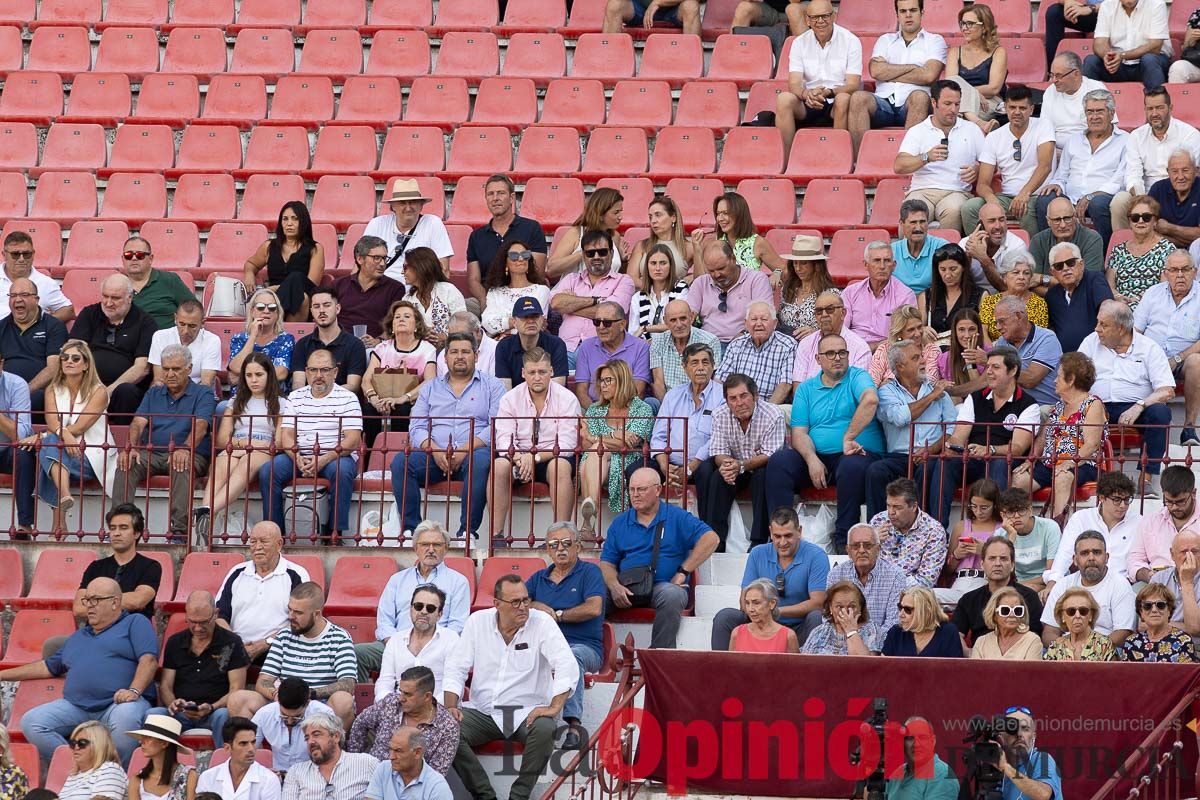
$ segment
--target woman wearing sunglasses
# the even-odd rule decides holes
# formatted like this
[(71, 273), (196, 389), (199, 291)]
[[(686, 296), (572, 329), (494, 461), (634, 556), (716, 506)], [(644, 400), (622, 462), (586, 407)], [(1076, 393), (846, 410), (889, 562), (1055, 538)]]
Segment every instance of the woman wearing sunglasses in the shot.
[(964, 650), (958, 630), (949, 620), (931, 589), (914, 585), (903, 592), (898, 603), (899, 623), (888, 630), (881, 653), (887, 656), (964, 658)]
[(1042, 644), (1039, 636), (1029, 629), (1029, 611), (1021, 594), (1014, 587), (1005, 587), (993, 593), (984, 610), (984, 621), (990, 632), (980, 637), (975, 643), (971, 653), (971, 658), (997, 660), (1042, 660)]
[(1116, 657), (1115, 648), (1108, 637), (1095, 631), (1093, 626), (1099, 614), (1099, 606), (1089, 591), (1081, 587), (1073, 587), (1066, 590), (1059, 598), (1054, 609), (1054, 618), (1065, 633), (1046, 649), (1043, 660), (1058, 661), (1111, 661)]
[(750, 622), (738, 626), (732, 631), (728, 648), (730, 652), (765, 653), (799, 653), (798, 639), (795, 630), (778, 622), (779, 592), (774, 581), (762, 578), (753, 581), (742, 590), (741, 607)]
[(1106, 276), (1115, 299), (1127, 302), (1134, 310), (1145, 291), (1161, 281), (1167, 258), (1175, 249), (1173, 242), (1159, 233), (1156, 228), (1161, 208), (1159, 202), (1146, 194), (1136, 200), (1130, 208), (1128, 216), (1132, 238), (1113, 247), (1106, 265)]
[(58, 795), (61, 800), (94, 800), (99, 797), (108, 800), (125, 800), (127, 796), (127, 778), (125, 770), (121, 766), (116, 748), (106, 727), (96, 721), (89, 721), (75, 727), (68, 742), (72, 757), (72, 767), (70, 773)]
[(260, 352), (266, 354), (273, 364), (277, 380), (285, 387), (290, 373), (291, 354), (294, 347), (294, 337), (283, 329), (283, 310), (279, 297), (271, 289), (258, 289), (248, 304), (245, 331), (234, 335), (230, 342), (230, 360), (228, 364), (228, 372), (236, 393), (237, 378), (241, 375), (244, 363), (251, 352)]
[(1177, 606), (1177, 600), (1172, 590), (1166, 584), (1148, 583), (1136, 595), (1136, 606), (1143, 629), (1130, 636), (1123, 642), (1118, 653), (1119, 659), (1126, 661), (1149, 662), (1192, 663), (1199, 661), (1192, 636), (1171, 626), (1171, 618)]
[(533, 253), (523, 242), (511, 240), (502, 245), (482, 281), (486, 294), (481, 323), (484, 330), (489, 336), (497, 337), (507, 334), (512, 330), (512, 312), (516, 301), (525, 296), (535, 297), (543, 309), (549, 308), (550, 291), (535, 262)]

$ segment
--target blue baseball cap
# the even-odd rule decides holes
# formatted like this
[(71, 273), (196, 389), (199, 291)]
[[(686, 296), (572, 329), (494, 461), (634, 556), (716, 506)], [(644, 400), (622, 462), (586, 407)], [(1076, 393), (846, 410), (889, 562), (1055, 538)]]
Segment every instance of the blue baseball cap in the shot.
[(518, 299), (513, 308), (512, 316), (519, 318), (524, 318), (536, 316), (543, 316), (544, 312), (539, 302), (535, 297), (529, 296), (525, 296)]

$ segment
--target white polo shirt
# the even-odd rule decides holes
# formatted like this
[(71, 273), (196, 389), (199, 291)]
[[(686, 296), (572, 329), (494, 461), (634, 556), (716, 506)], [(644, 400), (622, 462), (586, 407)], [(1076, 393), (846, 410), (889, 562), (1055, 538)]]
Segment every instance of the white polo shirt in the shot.
[(1094, 586), (1082, 587), (1082, 573), (1072, 573), (1057, 581), (1047, 598), (1041, 619), (1043, 624), (1061, 629), (1061, 621), (1055, 618), (1054, 609), (1058, 600), (1068, 588), (1077, 587), (1085, 588), (1098, 604), (1100, 611), (1094, 626), (1095, 631), (1106, 636), (1117, 630), (1137, 631), (1138, 621), (1135, 605), (1136, 596), (1126, 578), (1110, 567), (1101, 582)]
[[(1094, 38), (1107, 38), (1112, 48), (1125, 51), (1141, 47), (1151, 40), (1162, 40), (1161, 54), (1169, 56), (1173, 53), (1168, 23), (1168, 10), (1164, 0), (1138, 0), (1132, 14), (1126, 13), (1119, 0), (1103, 0), (1098, 10)], [(1130, 59), (1123, 62), (1127, 64), (1137, 64), (1141, 59)]]
[(1130, 134), (1126, 144), (1124, 186), (1133, 196), (1142, 195), (1157, 181), (1167, 178), (1167, 163), (1171, 155), (1179, 149), (1184, 149), (1191, 153), (1194, 161), (1200, 164), (1200, 131), (1186, 122), (1172, 118), (1165, 134), (1161, 140), (1155, 135), (1148, 123), (1138, 127)]
[(836, 88), (845, 84), (847, 75), (863, 75), (861, 41), (850, 31), (835, 24), (829, 41), (823, 48), (811, 29), (794, 40), (790, 48), (789, 61), (789, 73), (803, 73), (806, 88)]
[(1072, 565), (1075, 542), (1082, 532), (1090, 530), (1100, 531), (1104, 535), (1109, 559), (1109, 570), (1127, 578), (1127, 561), (1131, 543), (1141, 520), (1141, 514), (1131, 507), (1123, 520), (1110, 529), (1104, 521), (1098, 508), (1079, 509), (1072, 514), (1063, 530), (1058, 549), (1047, 579), (1056, 582), (1066, 577)]
[(218, 613), (245, 642), (259, 641), (287, 626), (287, 604), (292, 590), (299, 584), (310, 580), (307, 570), (281, 556), (274, 570), (266, 576), (258, 576), (253, 561), (249, 560), (234, 567), (222, 581), (217, 600)]
[[(453, 248), (443, 221), (437, 216), (430, 214), (421, 214), (415, 227), (405, 245), (404, 252), (420, 247), (430, 247), (440, 259), (453, 257)], [(364, 230), (363, 236), (377, 236), (387, 243), (389, 258), (396, 252), (400, 237), (394, 214), (390, 213), (372, 218)], [(404, 260), (399, 257), (385, 272), (386, 276), (404, 284), (403, 268)]]
[[(899, 31), (883, 35), (877, 40), (872, 52), (872, 58), (881, 58), (889, 64), (924, 66), (928, 60), (936, 60), (944, 65), (947, 59), (947, 46), (945, 40), (941, 35), (921, 30), (911, 43), (906, 42)], [(885, 81), (876, 84), (875, 96), (887, 99), (896, 107), (902, 106), (913, 91), (929, 92), (929, 87), (906, 83)]]
[[(1084, 98), (1088, 92), (1095, 90), (1107, 90), (1105, 83), (1083, 76), (1078, 92), (1071, 95), (1060, 93), (1052, 83), (1045, 91), (1041, 108), (1041, 118), (1049, 122), (1054, 128), (1057, 147), (1062, 149), (1071, 135), (1084, 132), (1087, 127), (1083, 108)], [(1114, 112), (1113, 125), (1117, 126), (1120, 122), (1118, 117)]]
[[(1044, 119), (1033, 117), (1020, 137), (1014, 136), (1010, 124), (1006, 124), (986, 135), (978, 161), (994, 166), (1002, 178), (1001, 193), (1011, 196), (1017, 195), (1033, 176), (1038, 164), (1037, 148), (1046, 143), (1055, 142), (1055, 130)], [(1020, 161), (1017, 160), (1018, 149), (1015, 144), (1019, 140)]]
[(1105, 403), (1132, 403), (1142, 400), (1156, 389), (1166, 387), (1174, 388), (1175, 380), (1163, 348), (1151, 339), (1135, 331), (1131, 345), (1122, 355), (1100, 343), (1098, 335), (1094, 333), (1088, 335), (1079, 346), (1078, 352), (1091, 358), (1095, 366), (1096, 378), (1091, 391)]
[[(60, 309), (72, 306), (72, 302), (62, 291), (57, 281), (41, 272), (34, 268), (28, 278), (37, 287), (39, 304), (42, 309), (48, 313), (52, 314)], [(9, 292), (12, 282), (2, 268), (0, 268), (0, 320), (11, 314), (8, 299)]]
[[(210, 331), (201, 328), (197, 337), (188, 347), (192, 357), (191, 380), (199, 382), (202, 370), (220, 371), (222, 367), (221, 346), (220, 338)], [(149, 356), (149, 364), (161, 367), (161, 354), (166, 347), (181, 344), (179, 333), (175, 325), (156, 332), (152, 338)]]
[(197, 781), (196, 792), (214, 792), (225, 800), (282, 800), (282, 789), (279, 777), (269, 769), (256, 762), (252, 763), (235, 790), (229, 770), (229, 762), (227, 761), (201, 772)]
[(913, 156), (920, 156), (941, 144), (943, 139), (948, 139), (949, 157), (944, 161), (931, 162), (924, 165), (911, 176), (911, 190), (932, 189), (971, 192), (973, 187), (961, 179), (959, 172), (960, 168), (976, 165), (984, 145), (984, 136), (978, 126), (961, 118), (956, 118), (955, 124), (948, 134), (935, 126), (930, 116), (907, 131), (898, 151)]

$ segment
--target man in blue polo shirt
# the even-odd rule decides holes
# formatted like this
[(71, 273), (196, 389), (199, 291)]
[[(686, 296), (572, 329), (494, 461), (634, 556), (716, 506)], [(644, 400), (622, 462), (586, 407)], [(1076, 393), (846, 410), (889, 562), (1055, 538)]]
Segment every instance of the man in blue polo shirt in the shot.
[[(741, 585), (743, 589), (755, 580), (766, 579), (773, 582), (780, 595), (778, 608), (779, 622), (794, 629), (801, 644), (823, 620), (822, 607), (825, 600), (829, 565), (828, 555), (815, 544), (802, 540), (802, 530), (794, 507), (777, 507), (770, 518), (770, 542), (752, 547), (745, 566)], [(748, 622), (750, 618), (740, 609), (728, 608), (719, 612), (714, 619), (711, 646), (713, 650), (729, 650), (732, 631), (738, 626)]]
[(582, 717), (585, 673), (599, 670), (603, 662), (603, 618), (606, 593), (604, 578), (599, 566), (579, 559), (580, 544), (578, 531), (570, 521), (553, 522), (546, 531), (546, 547), (553, 564), (531, 576), (525, 583), (533, 606), (555, 617), (579, 666), (579, 679), (576, 689), (563, 704), (563, 719), (571, 728), (563, 739), (562, 749), (578, 749), (581, 743), (578, 727)]
[(562, 339), (544, 330), (545, 318), (541, 303), (533, 296), (523, 296), (515, 303), (512, 315), (517, 334), (503, 338), (497, 345), (495, 356), (495, 375), (508, 390), (524, 382), (523, 371), (524, 353), (537, 346), (550, 354), (554, 381), (565, 386), (569, 372), (567, 352)]
[(821, 489), (836, 485), (838, 510), (833, 541), (839, 552), (844, 552), (848, 529), (860, 520), (860, 507), (866, 499), (865, 483), (867, 467), (885, 451), (883, 432), (874, 416), (879, 404), (875, 386), (869, 374), (861, 368), (849, 366), (849, 352), (845, 338), (833, 333), (822, 337), (817, 346), (817, 359), (822, 372), (797, 386), (790, 423), (792, 447), (776, 451), (767, 462), (766, 497), (769, 509), (794, 506), (794, 493), (809, 487)]
[(928, 234), (929, 213), (927, 204), (921, 199), (911, 199), (903, 202), (900, 209), (899, 238), (891, 246), (896, 264), (893, 276), (918, 294), (928, 289), (932, 281), (933, 255), (938, 248), (949, 243), (945, 240)]
[(687, 586), (694, 571), (710, 557), (720, 542), (718, 535), (706, 524), (682, 508), (668, 504), (660, 499), (662, 479), (654, 468), (641, 468), (628, 479), (630, 508), (612, 519), (602, 550), (600, 566), (612, 605), (619, 609), (631, 608), (631, 592), (620, 582), (620, 573), (631, 568), (653, 564), (654, 538), (661, 536), (657, 561), (654, 565), (653, 595), (649, 605), (655, 610), (651, 641), (651, 648), (674, 649), (683, 611), (688, 604), (689, 594)]
[[(209, 426), (215, 412), (215, 398), (210, 388), (200, 386), (190, 380), (192, 357), (189, 349), (180, 345), (171, 345), (163, 349), (161, 360), (164, 384), (153, 386), (142, 399), (129, 430), (129, 446), (118, 454), (118, 462), (111, 503), (115, 505), (132, 501), (136, 487), (150, 475), (170, 474), (169, 507), (171, 543), (184, 543), (189, 529), (190, 504), (197, 480), (206, 475), (211, 452)], [(149, 431), (149, 448), (141, 447), (148, 427)]]
[(67, 744), (66, 738), (77, 725), (90, 720), (98, 720), (108, 728), (124, 765), (128, 763), (137, 742), (125, 733), (140, 727), (155, 697), (153, 680), (157, 669), (158, 644), (152, 623), (142, 614), (122, 610), (120, 586), (111, 578), (97, 578), (88, 584), (83, 600), (87, 613), (87, 624), (70, 636), (62, 647), (47, 659), (0, 671), (0, 682), (47, 679), (66, 675), (62, 698), (31, 709), (22, 718), (21, 727), (27, 739), (36, 746), (43, 764), (49, 764), (56, 748)]
[(1168, 178), (1154, 182), (1147, 194), (1160, 204), (1159, 218), (1156, 224), (1157, 231), (1171, 240), (1180, 248), (1188, 248), (1196, 239), (1200, 239), (1200, 183), (1196, 181), (1197, 170), (1191, 154), (1185, 150), (1180, 150), (1170, 156), (1167, 166)]
[(1059, 400), (1055, 387), (1057, 368), (1062, 356), (1062, 347), (1058, 338), (1051, 330), (1034, 325), (1029, 318), (1025, 301), (1013, 296), (1006, 296), (996, 304), (994, 315), (996, 325), (1002, 335), (994, 344), (998, 346), (1007, 345), (1017, 350), (1022, 365), (1018, 383), (1042, 406), (1052, 406)]
[(27, 278), (19, 278), (13, 281), (9, 289), (8, 306), (11, 313), (0, 322), (0, 353), (6, 357), (7, 372), (20, 376), (28, 384), (32, 409), (39, 415), (44, 407), (44, 392), (57, 370), (60, 349), (68, 339), (67, 327), (58, 318), (40, 309), (37, 285)]

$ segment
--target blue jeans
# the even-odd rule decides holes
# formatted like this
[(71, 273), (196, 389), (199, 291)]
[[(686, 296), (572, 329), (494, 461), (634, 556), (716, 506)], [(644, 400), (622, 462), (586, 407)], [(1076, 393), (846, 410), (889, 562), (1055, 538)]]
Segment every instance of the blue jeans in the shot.
[[(350, 513), (355, 480), (358, 468), (357, 462), (349, 456), (343, 456), (330, 462), (317, 474), (330, 483), (330, 511), (334, 530), (343, 533), (350, 531)], [(259, 485), (262, 492), (263, 512), (264, 519), (276, 522), (286, 533), (286, 525), (283, 508), (283, 488), (293, 482), (295, 475), (295, 465), (290, 455), (278, 454), (259, 470)], [(269, 487), (269, 492), (262, 488)]]
[(198, 720), (192, 720), (182, 713), (178, 714), (171, 714), (164, 706), (149, 710), (148, 714), (154, 714), (170, 716), (182, 724), (184, 732), (190, 729), (210, 729), (216, 750), (223, 746), (222, 728), (230, 716), (227, 708), (214, 709), (212, 713)]
[(49, 764), (57, 747), (67, 744), (67, 737), (78, 725), (95, 719), (108, 728), (124, 767), (128, 765), (130, 757), (139, 743), (125, 732), (140, 728), (150, 708), (149, 702), (142, 697), (133, 702), (113, 704), (101, 711), (93, 712), (86, 711), (63, 699), (55, 700), (30, 710), (22, 717), (21, 728), (28, 741), (36, 746), (43, 764)]
[(563, 705), (562, 717), (577, 720), (582, 719), (584, 692), (584, 674), (589, 672), (594, 673), (603, 665), (603, 657), (601, 652), (589, 645), (583, 644), (571, 644), (570, 648), (579, 666), (579, 678), (575, 690), (567, 699)]
[[(1112, 235), (1112, 227), (1110, 206), (1113, 196), (1105, 193), (1097, 193), (1087, 205), (1087, 215), (1102, 238), (1104, 248), (1107, 249), (1109, 241)], [(1057, 197), (1063, 196), (1059, 193), (1038, 196), (1035, 205), (1037, 223), (1039, 230), (1046, 230), (1048, 226), (1047, 217), (1047, 210), (1050, 203)]]
[[(848, 456), (841, 453), (816, 454), (826, 469), (826, 484), (836, 488), (837, 514), (832, 540), (841, 553), (845, 551), (848, 529), (861, 520), (861, 507), (866, 499), (866, 476), (869, 465), (879, 458), (878, 454), (868, 452)], [(771, 454), (766, 469), (766, 496), (768, 513), (785, 506), (791, 508), (795, 506), (795, 493), (812, 485), (807, 464), (797, 451), (786, 448)]]
[(470, 490), (470, 503), (463, 502), (459, 533), (466, 532), (475, 535), (481, 522), (486, 500), (487, 483), (491, 460), (491, 448), (476, 448), (452, 474), (448, 475), (422, 450), (398, 453), (391, 464), (393, 492), (398, 506), (402, 509), (405, 530), (414, 530), (421, 521), (421, 488), (429, 484), (447, 480), (469, 480)]
[[(39, 485), (38, 496), (52, 508), (57, 508), (59, 500), (58, 488), (51, 476), (51, 465), (58, 462), (70, 475), (70, 486), (79, 488), (81, 492), (82, 481), (93, 480), (97, 478), (88, 460), (75, 456), (69, 455), (63, 447), (60, 438), (53, 434), (47, 434), (43, 440), (39, 455), (40, 467), (43, 477)], [(116, 458), (115, 453), (110, 452), (109, 457)]]
[(1087, 77), (1104, 82), (1141, 82), (1147, 90), (1166, 84), (1169, 59), (1160, 53), (1141, 55), (1138, 64), (1121, 64), (1115, 73), (1109, 73), (1104, 64), (1103, 59), (1095, 55), (1089, 55), (1084, 60), (1082, 73)]
[(13, 488), (17, 510), (17, 521), (19, 525), (32, 527), (35, 521), (34, 510), (34, 487), (37, 468), (34, 453), (8, 445), (0, 448), (0, 471), (13, 476)]

